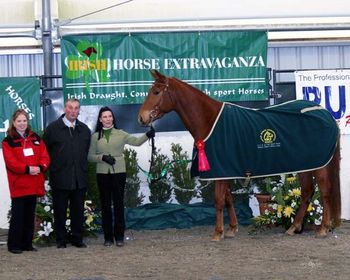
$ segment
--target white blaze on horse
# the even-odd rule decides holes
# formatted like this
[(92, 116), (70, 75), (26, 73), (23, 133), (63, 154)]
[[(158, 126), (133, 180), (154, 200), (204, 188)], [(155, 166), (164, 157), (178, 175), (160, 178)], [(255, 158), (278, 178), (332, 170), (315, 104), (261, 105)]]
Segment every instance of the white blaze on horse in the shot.
[[(302, 229), (303, 219), (307, 211), (308, 203), (314, 191), (314, 184), (317, 183), (320, 189), (323, 208), (322, 223), (316, 231), (316, 235), (321, 237), (326, 236), (330, 229), (340, 225), (341, 204), (339, 171), (340, 155), (339, 130), (336, 122), (328, 111), (312, 102), (303, 100), (297, 100), (261, 109), (251, 109), (238, 106), (233, 104), (220, 102), (209, 97), (199, 90), (184, 82), (172, 77), (167, 77), (155, 70), (151, 72), (155, 79), (146, 99), (139, 112), (139, 122), (144, 125), (148, 125), (170, 111), (176, 111), (193, 138), (197, 149), (192, 166), (198, 174), (201, 180), (215, 180), (216, 227), (211, 240), (216, 241), (220, 240), (222, 236), (233, 237), (238, 228), (237, 220), (233, 205), (233, 201), (229, 185), (229, 180), (235, 178), (257, 177), (270, 176), (285, 173), (298, 173), (302, 194), (302, 202), (291, 227), (287, 230), (287, 234), (292, 235)], [(228, 228), (224, 234), (224, 218), (223, 211), (226, 206), (229, 218)]]

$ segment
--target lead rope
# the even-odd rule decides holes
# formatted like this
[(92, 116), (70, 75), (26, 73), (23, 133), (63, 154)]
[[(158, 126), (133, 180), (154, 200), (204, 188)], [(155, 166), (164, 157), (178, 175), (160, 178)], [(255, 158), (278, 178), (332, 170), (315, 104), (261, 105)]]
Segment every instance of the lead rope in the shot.
[[(156, 178), (152, 175), (152, 168), (154, 164), (156, 152), (155, 141), (154, 137), (151, 137), (150, 141), (151, 143), (151, 156), (150, 163), (149, 172), (146, 171), (138, 165), (138, 168), (146, 175), (149, 185), (151, 185), (165, 177), (169, 170), (172, 164), (175, 163), (181, 162), (184, 163), (189, 163), (193, 161), (191, 160), (174, 160), (165, 165), (162, 169), (160, 173), (160, 176)], [(151, 123), (150, 127), (154, 129)]]
[[(155, 140), (154, 137), (151, 137), (151, 154), (150, 165), (148, 174), (147, 179), (149, 179), (149, 184), (151, 185), (155, 182), (155, 178), (154, 180), (153, 176), (149, 176), (151, 175), (152, 168), (154, 164), (154, 159), (156, 152), (155, 144)], [(153, 126), (151, 122), (150, 128), (153, 129), (155, 128)]]

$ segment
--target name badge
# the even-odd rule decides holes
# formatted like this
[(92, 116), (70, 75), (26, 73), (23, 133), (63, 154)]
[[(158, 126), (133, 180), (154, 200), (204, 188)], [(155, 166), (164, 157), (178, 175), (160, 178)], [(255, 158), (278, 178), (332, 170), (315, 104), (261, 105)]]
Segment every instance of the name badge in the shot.
[(24, 156), (30, 156), (34, 155), (33, 149), (31, 148), (26, 148), (24, 149), (23, 150)]

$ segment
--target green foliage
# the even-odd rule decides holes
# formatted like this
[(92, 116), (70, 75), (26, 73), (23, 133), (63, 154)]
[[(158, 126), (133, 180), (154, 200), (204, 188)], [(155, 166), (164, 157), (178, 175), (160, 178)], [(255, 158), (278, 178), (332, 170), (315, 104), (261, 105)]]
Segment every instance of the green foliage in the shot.
[(91, 200), (93, 204), (94, 204), (96, 208), (100, 209), (100, 203), (99, 192), (96, 177), (96, 163), (93, 163), (89, 162), (88, 169), (88, 186), (86, 196), (86, 200)]
[[(246, 186), (245, 185), (245, 181), (243, 180), (234, 179), (229, 181), (231, 192), (233, 196), (234, 201), (246, 199), (248, 199), (250, 194), (251, 194), (251, 189), (250, 185)], [(215, 200), (215, 185), (214, 181), (201, 181), (201, 194), (203, 202), (207, 203), (214, 204)]]
[(154, 152), (154, 162), (151, 167), (150, 174), (151, 178), (149, 186), (151, 194), (149, 198), (152, 203), (166, 203), (170, 199), (171, 193), (171, 188), (169, 183), (169, 179), (167, 178), (166, 173), (164, 175), (165, 168), (170, 165), (170, 159), (165, 155), (160, 153), (160, 148)]
[(279, 181), (281, 178), (280, 174), (275, 176), (267, 177), (256, 178), (252, 179), (250, 184), (252, 185), (256, 185), (259, 192), (259, 193), (264, 194), (270, 194), (272, 189), (271, 182)]
[(214, 181), (200, 181), (201, 187), (200, 185), (201, 191), (201, 195), (203, 203), (214, 204), (214, 188), (215, 186)]
[(237, 198), (240, 197), (240, 199), (248, 199), (250, 194), (252, 194), (252, 188), (250, 184), (248, 183), (243, 179), (233, 179), (231, 180), (230, 181), (230, 185), (231, 191), (233, 195), (235, 201), (237, 201)]
[(195, 184), (195, 180), (191, 176), (190, 172), (188, 168), (188, 160), (189, 158), (187, 152), (183, 152), (183, 150), (180, 144), (176, 144), (172, 143), (171, 148), (173, 163), (170, 169), (171, 174), (173, 177), (174, 191), (177, 201), (181, 204), (188, 204), (194, 195)]
[(137, 160), (137, 152), (132, 149), (124, 149), (124, 155), (126, 166), (126, 176), (125, 197), (124, 202), (126, 207), (133, 208), (141, 205), (144, 198), (144, 194), (139, 195), (140, 187), (140, 180), (138, 176), (138, 172), (139, 170)]

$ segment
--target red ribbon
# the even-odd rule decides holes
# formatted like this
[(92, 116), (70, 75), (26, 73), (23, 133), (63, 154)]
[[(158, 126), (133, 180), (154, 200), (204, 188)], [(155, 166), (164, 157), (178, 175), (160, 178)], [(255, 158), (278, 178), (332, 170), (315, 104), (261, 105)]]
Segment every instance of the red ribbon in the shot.
[(205, 144), (203, 140), (198, 140), (195, 144), (195, 145), (198, 150), (198, 170), (201, 171), (208, 171), (210, 170), (210, 166), (204, 149), (205, 148)]

